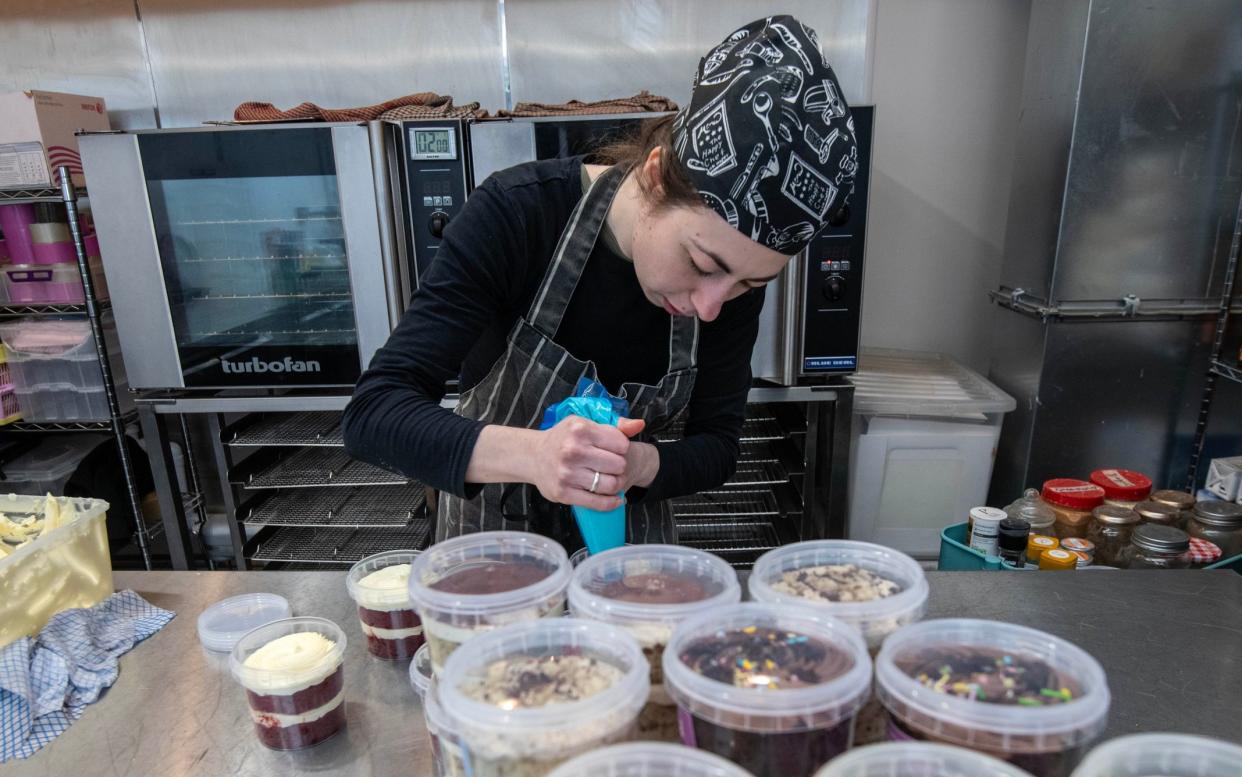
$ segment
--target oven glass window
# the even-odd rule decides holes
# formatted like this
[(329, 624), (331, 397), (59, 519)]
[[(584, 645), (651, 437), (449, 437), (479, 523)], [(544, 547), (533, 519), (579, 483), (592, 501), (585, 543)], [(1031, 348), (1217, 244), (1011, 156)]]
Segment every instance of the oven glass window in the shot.
[(200, 386), (349, 384), (358, 374), (357, 338), (346, 243), (328, 130), (304, 130), (197, 132), (143, 135), (139, 137), (173, 326), (187, 385)]

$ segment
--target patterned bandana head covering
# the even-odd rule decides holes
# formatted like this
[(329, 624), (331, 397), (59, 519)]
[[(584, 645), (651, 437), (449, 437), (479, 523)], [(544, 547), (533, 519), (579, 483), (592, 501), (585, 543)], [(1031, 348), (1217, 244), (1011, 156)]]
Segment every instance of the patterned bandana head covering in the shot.
[(674, 150), (706, 204), (752, 240), (789, 256), (800, 252), (852, 194), (858, 151), (853, 120), (835, 75), (822, 54), (816, 33), (789, 15), (760, 19), (733, 32), (698, 63), (690, 103), (675, 116), (672, 138)]

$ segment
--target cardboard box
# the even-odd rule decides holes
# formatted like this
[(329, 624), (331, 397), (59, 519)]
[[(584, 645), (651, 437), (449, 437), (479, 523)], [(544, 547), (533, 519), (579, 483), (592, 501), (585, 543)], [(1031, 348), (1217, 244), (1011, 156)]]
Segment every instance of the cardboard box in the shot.
[(1227, 501), (1242, 501), (1242, 456), (1226, 458), (1213, 459), (1210, 464), (1206, 482), (1206, 489), (1212, 493), (1215, 498)]
[(85, 185), (75, 132), (80, 130), (107, 131), (111, 129), (104, 100), (96, 97), (33, 90), (0, 95), (0, 189), (46, 188), (59, 185), (54, 173), (59, 165), (69, 166), (75, 185)]

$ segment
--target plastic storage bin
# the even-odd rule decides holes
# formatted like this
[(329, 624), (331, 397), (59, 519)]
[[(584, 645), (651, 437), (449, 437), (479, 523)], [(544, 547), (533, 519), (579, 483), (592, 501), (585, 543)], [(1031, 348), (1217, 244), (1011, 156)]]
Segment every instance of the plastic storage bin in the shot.
[(10, 383), (9, 385), (0, 386), (0, 427), (22, 419), (19, 401), (15, 389)]
[(97, 435), (49, 436), (41, 444), (15, 460), (3, 465), (0, 475), (0, 493), (11, 493), (40, 496), (50, 493), (55, 496), (62, 496), (66, 484), (76, 471), (82, 460), (103, 441), (103, 437)]
[[(112, 573), (106, 527), (107, 501), (79, 498), (58, 498), (57, 502), (66, 523), (54, 529), (47, 530), (35, 540), (0, 557), (0, 619), (0, 648), (21, 637), (37, 634), (54, 614), (69, 608), (92, 607), (113, 593)], [(31, 516), (42, 516), (46, 499), (42, 497), (9, 495), (0, 497), (0, 511), (10, 519), (19, 522)]]
[(851, 458), (849, 537), (890, 546), (917, 557), (932, 558), (938, 551), (940, 530), (948, 523), (965, 519), (971, 507), (984, 505), (1004, 414), (1014, 410), (1016, 401), (977, 373), (940, 354), (880, 349), (863, 349), (859, 372), (849, 378), (855, 387)]
[(14, 384), (20, 388), (29, 388), (49, 384), (66, 384), (85, 390), (102, 388), (103, 382), (89, 321), (85, 320), (62, 320), (44, 321), (28, 319), (0, 325), (0, 337), (7, 350)]
[(5, 280), (11, 304), (81, 304), (85, 298), (77, 263), (10, 265), (5, 268)]

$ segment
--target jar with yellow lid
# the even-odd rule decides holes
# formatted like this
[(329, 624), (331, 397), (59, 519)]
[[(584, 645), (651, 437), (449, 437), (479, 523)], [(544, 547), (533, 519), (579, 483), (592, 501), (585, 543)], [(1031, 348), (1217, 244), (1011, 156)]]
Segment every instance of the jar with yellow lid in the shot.
[(1206, 540), (1221, 548), (1222, 558), (1229, 558), (1242, 554), (1242, 504), (1216, 500), (1205, 500), (1197, 503), (1187, 524), (1186, 530), (1190, 536)]
[(1132, 532), (1142, 520), (1138, 513), (1131, 509), (1106, 504), (1094, 509), (1092, 522), (1089, 527), (1087, 537), (1095, 546), (1094, 565), (1121, 566), (1125, 561), (1124, 557), (1127, 549), (1130, 545)]
[(1072, 570), (1076, 568), (1078, 562), (1078, 558), (1076, 554), (1070, 551), (1059, 548), (1055, 548), (1044, 551), (1040, 556), (1039, 565), (1039, 570)]
[(1059, 547), (1060, 541), (1055, 537), (1033, 534), (1028, 537), (1027, 553), (1026, 558), (1027, 563), (1038, 566), (1041, 555), (1046, 551), (1055, 549)]
[(1169, 504), (1147, 500), (1137, 504), (1134, 510), (1140, 517), (1142, 523), (1151, 523), (1180, 528), (1184, 519), (1184, 514), (1180, 509)]

